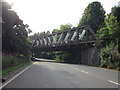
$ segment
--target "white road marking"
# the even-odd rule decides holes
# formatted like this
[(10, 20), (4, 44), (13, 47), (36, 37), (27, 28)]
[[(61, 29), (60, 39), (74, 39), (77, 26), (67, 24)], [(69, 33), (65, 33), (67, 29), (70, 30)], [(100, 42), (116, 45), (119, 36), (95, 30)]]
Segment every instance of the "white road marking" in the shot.
[(107, 81), (117, 85), (120, 85), (120, 84), (111, 80), (109, 80)]
[(58, 64), (61, 65), (66, 66), (66, 64)]
[(50, 63), (55, 65), (57, 64), (58, 65), (64, 66), (68, 66), (66, 64), (56, 63)]
[(77, 70), (78, 71), (82, 72), (86, 74), (88, 74), (88, 72), (78, 69), (73, 67), (73, 69)]
[[(73, 67), (72, 68), (78, 71), (82, 72), (86, 74), (88, 74), (92, 76), (96, 76), (95, 77), (105, 80), (106, 82), (107, 80), (104, 79), (95, 75), (90, 74), (87, 72)], [(108, 82), (118, 85), (120, 85), (120, 84), (114, 81), (110, 80), (109, 79)], [(62, 65), (66, 65), (64, 64), (59, 64)], [(103, 69), (103, 70), (105, 69), (101, 68), (99, 69)], [(105, 70), (107, 70), (106, 68)]]
[[(87, 74), (89, 73), (87, 72), (73, 67), (73, 69), (78, 70), (76, 71), (80, 71), (86, 74)], [(108, 80), (108, 82), (118, 85), (120, 85), (120, 84), (114, 81), (110, 80)], [(88, 74), (93, 76), (94, 76), (98, 78), (97, 76), (90, 74)], [(101, 78), (102, 79), (106, 81), (105, 79)], [(100, 77), (99, 76), (99, 78), (100, 78)]]
[(0, 87), (0, 89), (1, 89), (13, 80), (25, 71), (33, 65), (33, 64), (29, 66), (23, 70), (11, 79), (3, 85)]

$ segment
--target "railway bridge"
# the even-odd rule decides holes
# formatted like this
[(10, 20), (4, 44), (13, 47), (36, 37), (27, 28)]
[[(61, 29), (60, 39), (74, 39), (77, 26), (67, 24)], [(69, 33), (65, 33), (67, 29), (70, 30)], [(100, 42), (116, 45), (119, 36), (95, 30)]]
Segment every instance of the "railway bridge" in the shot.
[(57, 51), (67, 51), (72, 53), (73, 58), (71, 58), (72, 63), (73, 62), (85, 64), (91, 65), (95, 64), (93, 65), (98, 65), (100, 61), (97, 59), (99, 59), (98, 56), (98, 50), (95, 46), (94, 48), (94, 44), (96, 40), (96, 36), (94, 32), (90, 27), (91, 26), (86, 25), (86, 26), (79, 27), (70, 29), (71, 30), (66, 30), (59, 32), (53, 33), (49, 35), (41, 36), (37, 37), (33, 42), (33, 46), (34, 50), (32, 51), (36, 52), (40, 52)]

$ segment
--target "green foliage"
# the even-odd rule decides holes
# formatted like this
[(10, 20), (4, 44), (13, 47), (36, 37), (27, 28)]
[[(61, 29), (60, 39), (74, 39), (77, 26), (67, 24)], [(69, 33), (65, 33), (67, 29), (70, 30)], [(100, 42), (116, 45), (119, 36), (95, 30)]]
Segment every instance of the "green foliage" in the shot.
[(104, 26), (104, 22), (105, 12), (100, 2), (93, 2), (89, 4), (85, 9), (82, 17), (78, 25), (78, 26), (89, 25), (90, 25), (90, 26), (95, 33), (96, 33), (97, 29), (98, 31), (103, 24)]
[(100, 53), (101, 63), (100, 67), (103, 67), (113, 69), (118, 69), (119, 71), (120, 67), (120, 62), (119, 53), (117, 51), (118, 46), (112, 43), (110, 43), (110, 44), (106, 46), (106, 48), (101, 49)]
[(56, 56), (55, 57), (57, 58), (54, 58), (58, 61), (69, 61), (71, 56), (71, 53), (64, 51), (56, 51)]
[(2, 12), (3, 10), (2, 15), (2, 46), (3, 52), (12, 53), (17, 53), (22, 54), (27, 57), (29, 57), (31, 53), (30, 52), (31, 44), (32, 43), (28, 42), (27, 37), (28, 39), (28, 33), (29, 33), (32, 31), (28, 28), (30, 27), (26, 24), (23, 24), (23, 22), (19, 17), (15, 11), (11, 10), (11, 5), (10, 5), (6, 2), (4, 2), (0, 1), (1, 4), (2, 2)]
[(120, 22), (120, 7), (116, 7), (116, 6), (111, 9), (111, 14), (115, 16), (116, 18), (117, 16), (117, 21)]
[(105, 26), (99, 30), (97, 35), (98, 37), (99, 40), (100, 38), (99, 44), (100, 44), (104, 46), (105, 46), (111, 43), (112, 42), (116, 44), (117, 44), (120, 37), (119, 34), (120, 36), (120, 24), (118, 21), (117, 23), (117, 18), (116, 17), (112, 15), (108, 15), (105, 19)]
[(61, 31), (58, 29), (53, 29), (52, 33), (59, 32)]
[(40, 52), (42, 53), (37, 53), (36, 52), (35, 57), (47, 59), (55, 59), (55, 53), (53, 52)]
[(69, 24), (66, 24), (62, 25), (64, 24), (60, 25), (60, 28), (58, 29), (53, 29), (52, 33), (58, 32), (66, 30), (70, 30), (72, 28), (72, 24), (68, 23)]
[(19, 69), (23, 68), (27, 65), (29, 65), (33, 62), (28, 61), (30, 62), (19, 63), (18, 65), (11, 66), (2, 70), (2, 76), (3, 78), (8, 75), (9, 75), (15, 71)]
[[(116, 17), (117, 21), (120, 23), (120, 7), (116, 7), (116, 6), (112, 8), (111, 13), (112, 15)], [(120, 54), (120, 36), (119, 36), (118, 41), (118, 51)], [(119, 29), (118, 36), (119, 34), (120, 35), (120, 31)], [(118, 25), (120, 26), (120, 24)]]
[(54, 59), (58, 61), (69, 61), (71, 56), (71, 53), (64, 51), (52, 51), (50, 52), (45, 52), (37, 53), (36, 52), (35, 57), (39, 58), (50, 59)]
[(105, 20), (105, 24), (104, 27), (103, 27), (99, 30), (97, 34), (99, 42), (98, 40), (97, 44), (102, 46), (103, 47), (100, 52), (101, 64), (100, 66), (102, 67), (106, 67), (107, 68), (120, 70), (120, 29), (119, 14), (119, 7), (113, 7), (112, 10), (112, 12), (106, 16)]
[(71, 29), (72, 25), (73, 24), (68, 24), (70, 23), (64, 25), (60, 25), (60, 29), (61, 31), (66, 30), (67, 30)]
[(30, 42), (33, 42), (31, 41), (37, 39), (35, 38), (46, 36), (51, 34), (50, 31), (45, 31), (47, 32), (43, 31), (43, 32), (38, 33), (40, 32), (36, 33), (33, 33), (35, 34), (28, 37)]
[(71, 54), (68, 52), (63, 52), (62, 56), (62, 60), (67, 61), (71, 60), (70, 59)]
[(23, 63), (29, 62), (28, 58), (27, 58), (22, 55), (16, 55), (9, 54), (5, 55), (2, 55), (2, 68), (3, 70), (8, 68), (16, 66)]
[(59, 61), (63, 61), (62, 58), (62, 52), (60, 51), (56, 51), (55, 60)]

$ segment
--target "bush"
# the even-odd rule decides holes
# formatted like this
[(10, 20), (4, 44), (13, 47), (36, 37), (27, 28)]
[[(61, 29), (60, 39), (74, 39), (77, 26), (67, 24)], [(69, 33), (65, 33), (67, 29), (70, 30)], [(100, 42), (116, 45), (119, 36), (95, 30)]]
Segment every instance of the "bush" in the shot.
[(2, 69), (4, 69), (14, 66), (18, 65), (22, 63), (25, 63), (29, 61), (29, 59), (21, 55), (16, 55), (9, 54), (5, 55), (2, 55)]
[(57, 51), (56, 54), (56, 58), (55, 59), (59, 61), (69, 61), (71, 56), (72, 55), (68, 52), (61, 51)]
[(55, 54), (52, 50), (51, 52), (43, 52), (37, 53), (36, 52), (35, 57), (39, 58), (50, 59), (55, 59)]
[(101, 62), (100, 67), (103, 67), (111, 69), (119, 69), (120, 67), (120, 60), (118, 50), (118, 46), (112, 43), (110, 43), (110, 44), (105, 47), (106, 48), (101, 49), (100, 54)]

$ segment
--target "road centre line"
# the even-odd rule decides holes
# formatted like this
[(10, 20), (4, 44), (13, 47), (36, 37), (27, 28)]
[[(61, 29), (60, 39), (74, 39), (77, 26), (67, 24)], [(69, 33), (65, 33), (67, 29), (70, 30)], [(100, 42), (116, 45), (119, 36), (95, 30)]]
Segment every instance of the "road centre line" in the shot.
[(74, 69), (78, 71), (83, 72), (83, 73), (88, 74), (88, 72), (82, 70), (72, 67)]
[(120, 84), (111, 80), (109, 80), (107, 81), (117, 85), (120, 85)]
[[(106, 80), (104, 79), (95, 75), (93, 75), (85, 71), (72, 67), (74, 69), (78, 71), (83, 72), (83, 73), (88, 74), (92, 76), (96, 76), (94, 77), (102, 79), (106, 81), (108, 80)], [(120, 84), (114, 81), (110, 80), (109, 79), (108, 82), (118, 85), (120, 85)], [(61, 65), (62, 65), (62, 64), (61, 63)], [(63, 63), (63, 65), (64, 65), (64, 64)], [(103, 70), (104, 70), (104, 69), (103, 68)]]
[[(106, 82), (107, 80), (104, 79), (94, 75), (90, 74), (87, 72), (73, 67), (72, 68), (78, 71), (82, 72), (86, 74), (88, 74), (92, 76), (96, 76), (95, 77), (105, 80)], [(120, 84), (114, 81), (110, 80), (109, 79), (108, 82), (118, 85), (120, 85)], [(102, 69), (104, 70), (103, 67)]]
[[(81, 72), (88, 74), (88, 72), (73, 67), (73, 69), (77, 70), (77, 71), (81, 71)], [(119, 83), (115, 82), (116, 81), (108, 80), (108, 82), (113, 83), (113, 84), (120, 85)], [(95, 76), (95, 77), (100, 78), (100, 77), (97, 77), (98, 76), (92, 75), (92, 76)], [(105, 79), (103, 79), (104, 80), (106, 81)], [(89, 74), (90, 76), (91, 74)], [(101, 78), (102, 79), (102, 78)]]
[(8, 81), (3, 85), (0, 87), (0, 89), (1, 89), (13, 80), (25, 71), (33, 65), (33, 64), (29, 66), (23, 70), (15, 76)]

